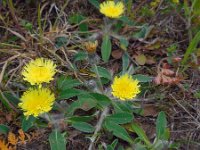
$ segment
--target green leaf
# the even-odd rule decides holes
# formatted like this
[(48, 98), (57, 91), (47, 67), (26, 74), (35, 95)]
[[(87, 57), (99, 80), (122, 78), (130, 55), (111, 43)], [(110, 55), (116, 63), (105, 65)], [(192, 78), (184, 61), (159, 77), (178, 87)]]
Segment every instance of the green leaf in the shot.
[(132, 128), (142, 141), (144, 141), (149, 147), (151, 144), (143, 129), (136, 124), (137, 123), (133, 123), (131, 126)]
[(129, 56), (129, 54), (125, 52), (122, 57), (122, 72), (123, 74), (126, 73), (127, 70), (129, 66), (130, 61), (129, 58), (128, 54)]
[(111, 145), (114, 150), (115, 148), (116, 147), (118, 143), (118, 139), (115, 139), (112, 143)]
[(82, 95), (78, 97), (78, 99), (80, 102), (81, 103), (80, 108), (81, 109), (85, 111), (87, 111), (96, 106), (97, 105), (97, 101), (92, 97), (89, 95)]
[(132, 113), (133, 111), (132, 103), (128, 102), (129, 101), (125, 102), (122, 103), (117, 101), (112, 103), (114, 107), (116, 113), (124, 113), (122, 112), (128, 113)]
[(62, 135), (57, 129), (53, 131), (52, 132), (49, 136), (49, 139), (51, 150), (66, 150), (66, 141), (64, 135), (63, 137), (63, 133)]
[(100, 4), (98, 0), (89, 0), (90, 3), (98, 9), (99, 9), (99, 6)]
[(93, 133), (95, 129), (93, 126), (85, 122), (73, 122), (72, 125), (72, 127), (83, 132), (89, 133)]
[(133, 36), (134, 38), (139, 39), (146, 39), (153, 27), (154, 26), (149, 26), (146, 24), (144, 25), (143, 25), (140, 31), (135, 33)]
[[(112, 80), (112, 77), (109, 71), (105, 68), (98, 66), (97, 67), (97, 71), (98, 69), (99, 76), (107, 79)], [(91, 71), (95, 72), (95, 68), (92, 68)]]
[(182, 61), (182, 65), (186, 64), (187, 61), (189, 57), (196, 49), (200, 41), (200, 30), (191, 41), (184, 55), (184, 57)]
[(107, 146), (106, 150), (115, 150), (118, 143), (118, 139), (115, 139), (112, 143), (112, 144)]
[(0, 125), (0, 135), (1, 133), (7, 135), (9, 131), (9, 127), (5, 125), (1, 124)]
[(126, 141), (130, 143), (133, 143), (132, 139), (125, 129), (121, 126), (111, 121), (107, 120), (105, 120), (104, 124), (106, 129), (111, 132), (113, 132), (113, 133), (116, 137), (121, 138), (121, 139)]
[(120, 47), (125, 51), (126, 51), (129, 44), (129, 41), (125, 38), (120, 38)]
[(106, 62), (109, 60), (111, 52), (112, 47), (110, 37), (109, 35), (104, 35), (103, 37), (103, 41), (101, 47), (101, 53), (103, 61)]
[(87, 92), (82, 90), (76, 89), (67, 89), (62, 91), (61, 91), (57, 99), (59, 100), (72, 98), (73, 97), (85, 94), (87, 94)]
[(164, 112), (160, 112), (158, 115), (156, 122), (156, 130), (157, 138), (159, 139), (163, 139), (166, 131), (167, 125), (167, 121), (166, 116)]
[[(4, 95), (2, 96), (0, 93), (0, 101), (2, 102), (3, 106), (5, 106), (8, 110), (12, 110), (10, 106), (9, 105), (6, 100), (5, 100), (3, 96), (6, 96)], [(7, 97), (5, 97), (5, 98), (6, 98)]]
[(130, 26), (134, 26), (135, 24), (136, 23), (131, 20), (126, 16), (123, 16), (118, 19), (119, 20), (123, 22), (123, 23)]
[(134, 150), (147, 150), (144, 145), (143, 145), (139, 143), (137, 143), (134, 148), (136, 149)]
[(56, 48), (58, 48), (62, 47), (67, 44), (69, 39), (67, 37), (63, 36), (55, 38), (55, 44)]
[(88, 56), (87, 52), (83, 51), (80, 51), (76, 54), (75, 54), (73, 58), (74, 62), (84, 60), (86, 60)]
[(29, 116), (27, 119), (24, 115), (22, 122), (22, 130), (25, 132), (29, 130), (27, 129), (29, 129), (34, 125), (36, 118), (32, 116)]
[(76, 109), (82, 109), (86, 111), (87, 111), (96, 106), (97, 104), (97, 103), (93, 97), (91, 97), (88, 95), (80, 95), (82, 96), (78, 97), (78, 100), (73, 102), (67, 109), (66, 114), (68, 116), (74, 115), (73, 114)]
[(143, 83), (147, 82), (150, 82), (154, 79), (151, 77), (146, 75), (138, 74), (136, 75), (131, 76), (134, 78), (132, 79), (136, 79), (140, 82), (145, 82)]
[(107, 117), (106, 116), (106, 120), (108, 120), (113, 122), (117, 124), (125, 124), (131, 122), (133, 119), (133, 115), (131, 113), (127, 113), (123, 112), (125, 113), (117, 113)]
[(169, 144), (169, 142), (164, 140), (158, 140), (160, 139), (156, 140), (157, 141), (153, 144), (153, 148), (156, 150), (162, 150), (166, 148)]
[(58, 78), (57, 83), (58, 90), (63, 90), (61, 91), (73, 88), (78, 86), (82, 84), (78, 81), (79, 80), (73, 79), (69, 76), (63, 76), (62, 74), (62, 76)]
[(200, 15), (200, 8), (199, 10), (200, 6), (200, 0), (194, 0), (192, 5), (193, 7), (193, 11), (194, 15)]
[(72, 24), (79, 24), (79, 30), (85, 32), (83, 31), (88, 31), (88, 25), (85, 23), (81, 23), (82, 21), (86, 19), (86, 17), (78, 13), (75, 14), (74, 13), (71, 17), (70, 15), (69, 22)]
[(103, 108), (111, 104), (111, 102), (110, 98), (102, 94), (96, 93), (90, 93), (91, 96), (94, 97), (100, 107)]
[(67, 122), (79, 122), (77, 121), (83, 122), (87, 122), (92, 120), (93, 118), (93, 116), (74, 116), (67, 118)]

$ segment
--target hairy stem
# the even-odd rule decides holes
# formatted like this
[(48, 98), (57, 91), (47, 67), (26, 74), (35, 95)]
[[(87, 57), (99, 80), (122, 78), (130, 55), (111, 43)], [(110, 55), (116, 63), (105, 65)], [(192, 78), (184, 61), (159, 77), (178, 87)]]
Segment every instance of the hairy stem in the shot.
[(103, 112), (102, 112), (98, 122), (96, 125), (96, 129), (92, 137), (90, 138), (91, 142), (89, 146), (88, 150), (93, 150), (93, 147), (95, 142), (98, 135), (98, 132), (101, 130), (103, 122), (109, 111), (109, 107), (105, 107), (107, 108), (104, 108)]

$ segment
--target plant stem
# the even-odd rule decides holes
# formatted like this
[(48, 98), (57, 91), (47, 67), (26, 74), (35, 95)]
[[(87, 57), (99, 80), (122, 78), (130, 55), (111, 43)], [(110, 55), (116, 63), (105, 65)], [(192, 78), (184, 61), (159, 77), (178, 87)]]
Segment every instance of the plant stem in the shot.
[(101, 81), (98, 69), (96, 64), (94, 64), (94, 67), (97, 78), (100, 88), (101, 92), (104, 93), (103, 86), (101, 82)]
[[(94, 144), (98, 135), (98, 132), (101, 130), (103, 122), (109, 111), (109, 107), (107, 107), (109, 106), (105, 107), (101, 114), (99, 119), (97, 123), (95, 128), (96, 128), (94, 133), (92, 137), (90, 138), (91, 142), (89, 146), (88, 150), (92, 150), (94, 146)], [(97, 66), (95, 63), (94, 66), (95, 71), (99, 84), (102, 95), (104, 92), (103, 86), (101, 81)]]
[(96, 125), (96, 129), (92, 137), (90, 138), (91, 142), (89, 146), (88, 150), (93, 150), (93, 147), (95, 142), (98, 135), (98, 132), (101, 130), (103, 122), (109, 111), (109, 107), (105, 107), (107, 108), (104, 108), (103, 112), (102, 112), (99, 120), (97, 124)]

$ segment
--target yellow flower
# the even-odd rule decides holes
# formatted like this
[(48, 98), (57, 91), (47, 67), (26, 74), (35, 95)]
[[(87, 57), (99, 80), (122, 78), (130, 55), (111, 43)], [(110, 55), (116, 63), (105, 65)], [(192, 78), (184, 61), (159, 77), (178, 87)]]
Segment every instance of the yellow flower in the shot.
[(112, 85), (111, 86), (112, 88), (112, 92), (113, 96), (114, 96), (120, 99), (121, 100), (128, 100), (132, 99), (136, 97), (136, 95), (140, 93), (140, 88), (139, 90), (140, 85), (138, 85), (139, 82), (138, 81), (133, 79), (130, 75), (126, 74), (119, 77), (115, 77)]
[(20, 100), (19, 107), (24, 111), (24, 115), (27, 116), (28, 116), (32, 115), (36, 117), (41, 114), (47, 112), (49, 112), (52, 108), (52, 106), (55, 100), (55, 97), (53, 93), (47, 88), (31, 88), (24, 92)]
[(23, 79), (27, 81), (32, 85), (36, 85), (36, 84), (40, 85), (40, 84), (45, 82), (48, 83), (52, 80), (53, 80), (53, 76), (55, 75), (56, 71), (56, 66), (53, 61), (46, 59), (42, 58), (38, 58), (35, 60), (33, 60), (28, 63), (23, 69), (22, 74), (24, 78)]
[(96, 52), (96, 50), (98, 45), (98, 41), (97, 40), (93, 42), (91, 41), (85, 42), (84, 45), (88, 53), (92, 53)]
[(106, 16), (112, 18), (118, 18), (123, 14), (124, 10), (125, 10), (124, 5), (122, 2), (106, 1), (100, 4), (100, 12)]

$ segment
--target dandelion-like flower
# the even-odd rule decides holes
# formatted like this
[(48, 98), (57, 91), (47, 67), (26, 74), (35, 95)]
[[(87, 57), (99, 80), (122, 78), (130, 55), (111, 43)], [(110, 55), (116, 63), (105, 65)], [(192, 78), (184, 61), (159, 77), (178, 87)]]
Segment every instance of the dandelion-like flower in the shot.
[(88, 53), (92, 54), (92, 53), (96, 52), (97, 47), (98, 45), (98, 41), (97, 40), (93, 42), (91, 41), (85, 42), (84, 45)]
[(132, 99), (136, 97), (136, 95), (140, 93), (140, 89), (139, 89), (140, 87), (138, 80), (134, 80), (130, 75), (126, 74), (119, 77), (115, 77), (112, 86), (111, 84), (112, 90), (112, 92), (113, 96), (114, 96), (120, 99), (121, 100), (128, 100)]
[(22, 74), (24, 78), (23, 79), (27, 81), (32, 85), (40, 85), (42, 83), (49, 83), (52, 79), (53, 81), (53, 76), (55, 75), (56, 71), (56, 66), (52, 60), (50, 60), (42, 58), (38, 58), (35, 60), (33, 60), (28, 63), (23, 69)]
[(125, 10), (124, 5), (122, 2), (106, 1), (100, 4), (100, 12), (106, 16), (112, 18), (118, 18), (123, 14), (124, 10)]
[(20, 100), (19, 107), (24, 111), (24, 115), (27, 116), (28, 116), (32, 115), (36, 117), (41, 114), (48, 112), (52, 109), (52, 106), (55, 100), (55, 97), (53, 93), (47, 88), (31, 88), (24, 92)]

